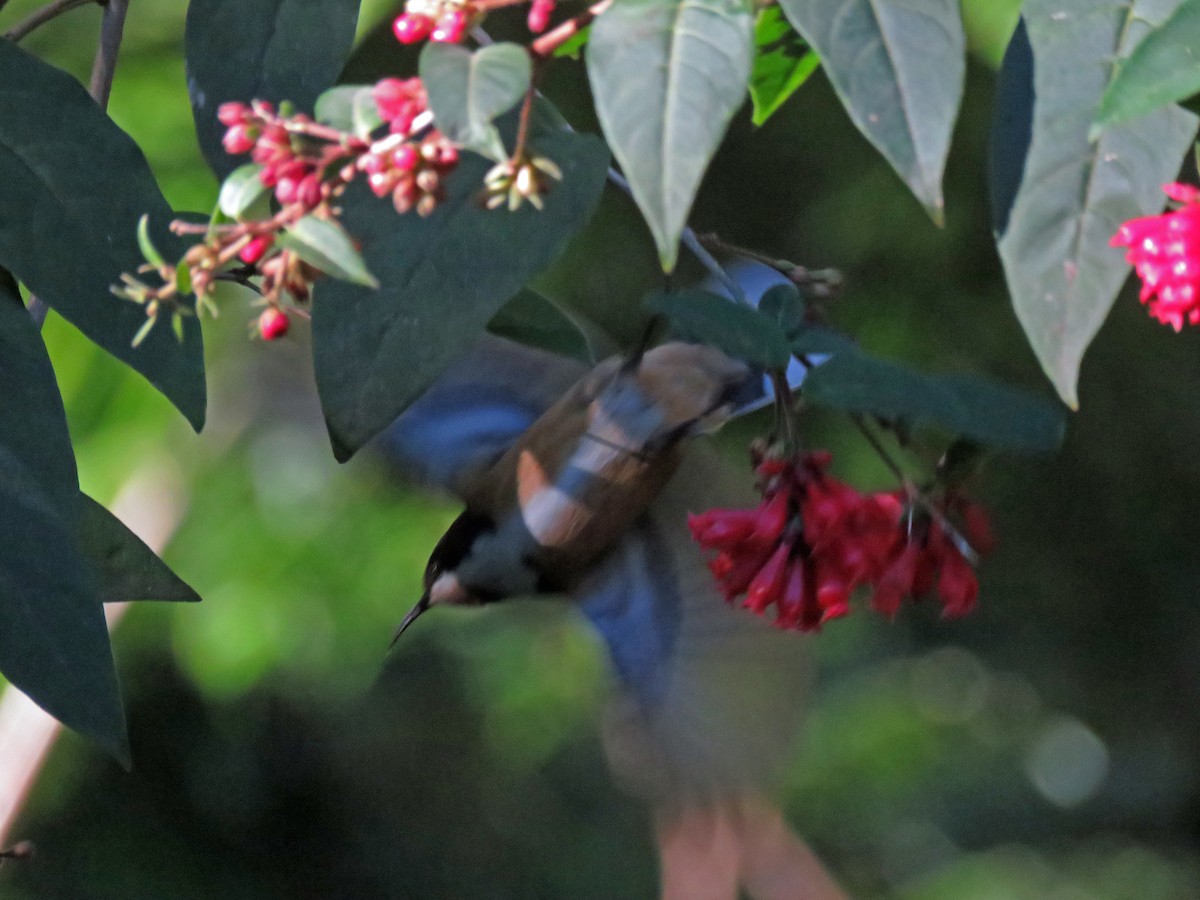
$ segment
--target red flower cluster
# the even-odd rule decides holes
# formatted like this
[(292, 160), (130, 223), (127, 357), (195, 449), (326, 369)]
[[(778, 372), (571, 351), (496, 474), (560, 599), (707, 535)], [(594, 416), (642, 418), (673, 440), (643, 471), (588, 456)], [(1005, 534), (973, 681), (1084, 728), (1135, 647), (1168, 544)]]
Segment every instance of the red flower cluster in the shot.
[[(273, 105), (257, 100), (252, 106), (237, 102), (224, 103), (218, 110), (218, 120), (228, 127), (222, 143), (229, 154), (250, 152), (252, 160), (262, 166), (259, 178), (265, 186), (274, 188), (277, 199), (284, 205), (298, 204), (305, 209), (313, 209), (326, 198), (327, 192), (322, 180), (322, 173), (326, 160), (321, 156), (310, 155), (294, 142), (292, 134), (277, 116)], [(306, 116), (296, 115), (288, 121), (302, 126), (313, 123)]]
[(404, 12), (394, 20), (393, 31), (398, 41), (403, 44), (412, 44), (428, 39), (435, 42), (459, 43), (474, 20), (475, 14), (469, 2), (458, 0), (407, 0)]
[(1133, 265), (1143, 284), (1140, 294), (1141, 303), (1148, 303), (1149, 313), (1160, 322), (1180, 331), (1185, 323), (1200, 324), (1200, 189), (1179, 183), (1163, 185), (1164, 193), (1183, 206), (1172, 212), (1134, 219), (1123, 224), (1111, 240), (1110, 246), (1127, 246), (1126, 260)]
[(418, 143), (401, 143), (391, 149), (385, 141), (376, 149), (360, 158), (358, 165), (367, 173), (369, 187), (376, 196), (381, 197), (391, 194), (394, 208), (402, 214), (415, 207), (419, 215), (428, 216), (444, 198), (443, 180), (456, 167), (459, 157), (457, 148), (437, 131), (431, 131)]
[[(979, 589), (973, 568), (938, 523), (906, 510), (900, 493), (862, 494), (828, 475), (829, 453), (812, 453), (795, 460), (761, 459), (755, 468), (763, 483), (763, 501), (756, 509), (717, 509), (689, 517), (689, 529), (704, 549), (715, 552), (708, 565), (728, 602), (744, 594), (743, 606), (761, 615), (774, 604), (777, 626), (809, 631), (850, 611), (849, 599), (857, 586), (873, 586), (872, 608), (892, 618), (905, 596), (920, 597), (936, 586), (946, 617), (958, 617), (972, 610)], [(982, 509), (963, 500), (950, 505), (963, 516), (965, 526), (982, 552), (991, 541)]]
[[(390, 131), (407, 136), (419, 130), (425, 121), (418, 121), (428, 109), (428, 100), (426, 91), (420, 78), (399, 79), (390, 77), (379, 80), (372, 89), (372, 95), (381, 118), (389, 123)], [(424, 118), (431, 120), (431, 115)]]
[(550, 19), (556, 7), (557, 0), (533, 0), (527, 17), (527, 26), (532, 33), (539, 34), (547, 29)]

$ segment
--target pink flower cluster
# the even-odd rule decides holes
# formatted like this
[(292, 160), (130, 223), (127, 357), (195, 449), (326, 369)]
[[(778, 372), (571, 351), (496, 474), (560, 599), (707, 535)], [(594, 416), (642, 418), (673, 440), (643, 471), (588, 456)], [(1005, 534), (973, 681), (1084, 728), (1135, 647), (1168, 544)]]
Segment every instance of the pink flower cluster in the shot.
[[(728, 602), (744, 595), (743, 606), (761, 615), (774, 605), (777, 626), (809, 631), (850, 612), (850, 597), (859, 586), (873, 587), (872, 607), (892, 618), (906, 596), (917, 598), (936, 587), (946, 617), (966, 615), (975, 605), (979, 587), (973, 568), (937, 522), (910, 515), (899, 493), (862, 494), (827, 474), (830, 454), (814, 453), (790, 460), (771, 458), (759, 460), (756, 469), (763, 486), (763, 502), (755, 509), (716, 509), (688, 517), (692, 535), (711, 555), (709, 567)], [(986, 518), (979, 507), (963, 500), (953, 504), (982, 553), (991, 547)]]
[(1143, 284), (1140, 294), (1141, 303), (1147, 304), (1150, 314), (1160, 322), (1180, 331), (1185, 323), (1200, 324), (1200, 188), (1178, 183), (1163, 185), (1164, 192), (1181, 207), (1171, 212), (1134, 219), (1124, 223), (1110, 241), (1110, 245), (1127, 247), (1126, 258), (1134, 267)]
[[(321, 155), (312, 155), (298, 142), (270, 103), (255, 100), (252, 105), (235, 102), (223, 103), (218, 110), (218, 120), (228, 128), (222, 142), (227, 152), (235, 156), (250, 151), (252, 161), (262, 166), (259, 177), (264, 185), (273, 188), (277, 199), (283, 205), (299, 204), (305, 209), (313, 209), (326, 198), (327, 192), (323, 184), (322, 171), (327, 160)], [(294, 126), (315, 125), (307, 116), (298, 115), (286, 120)]]
[(393, 33), (401, 44), (413, 44), (427, 39), (434, 42), (459, 43), (476, 17), (469, 2), (458, 0), (408, 0), (403, 13), (394, 20)]

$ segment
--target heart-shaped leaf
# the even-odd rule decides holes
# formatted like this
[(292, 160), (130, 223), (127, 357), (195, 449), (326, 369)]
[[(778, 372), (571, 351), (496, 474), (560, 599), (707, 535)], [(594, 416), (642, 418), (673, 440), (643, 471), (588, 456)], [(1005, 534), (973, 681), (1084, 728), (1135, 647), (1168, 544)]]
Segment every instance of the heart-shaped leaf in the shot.
[(621, 0), (595, 20), (585, 56), (599, 121), (654, 237), (664, 269), (674, 268), (680, 236), (704, 173), (732, 117), (745, 98), (753, 60), (753, 16), (746, 0)]
[(498, 162), (508, 158), (494, 120), (515, 106), (528, 92), (532, 71), (532, 65), (528, 52), (517, 44), (499, 43), (472, 52), (453, 44), (431, 42), (424, 47), (420, 59), (420, 73), (438, 129), (451, 140)]
[(477, 157), (465, 158), (448, 181), (446, 198), (430, 216), (400, 215), (358, 184), (344, 195), (345, 227), (362, 242), (363, 259), (382, 284), (378, 291), (327, 278), (316, 285), (313, 312), (313, 349), (317, 384), (335, 452), (343, 460), (391, 423), (479, 333), (500, 307), (563, 250), (567, 240), (589, 220), (604, 183), (609, 158), (602, 142), (592, 137), (562, 132), (534, 136), (536, 150), (558, 163), (565, 177), (547, 194), (543, 212), (526, 205), (514, 212), (483, 209), (478, 196), (488, 162)]
[(942, 177), (956, 115), (962, 96), (965, 71), (965, 45), (959, 0), (803, 0), (780, 0), (785, 15), (820, 56), (822, 66), (855, 125), (885, 157), (937, 223), (943, 222)]
[(184, 48), (189, 90), (197, 134), (203, 154), (218, 177), (224, 177), (241, 163), (239, 159), (226, 153), (220, 141), (226, 128), (215, 118), (218, 107), (225, 102), (259, 99), (277, 104), (286, 99), (303, 111), (311, 111), (318, 95), (336, 81), (353, 45), (360, 0), (190, 0), (186, 19)]
[(167, 230), (173, 215), (137, 145), (108, 118), (73, 77), (31, 56), (9, 41), (0, 41), (0, 207), (0, 264), (101, 347), (142, 374), (180, 409), (197, 430), (202, 426), (206, 409), (202, 339), (195, 316), (186, 320), (182, 345), (167, 328), (158, 328), (135, 350), (129, 343), (146, 318), (140, 306), (110, 294), (123, 272), (134, 272), (143, 261), (137, 238), (139, 219), (148, 214), (148, 238), (171, 259), (182, 255), (182, 243)]
[[(1088, 138), (1102, 97), (1113, 76), (1112, 60), (1126, 58), (1151, 28), (1169, 14), (1175, 0), (1098, 5), (1090, 0), (1027, 0), (1023, 15), (1032, 49), (1034, 97), (1032, 130), (1021, 181), (1003, 231), (996, 238), (1016, 313), (1041, 364), (1066, 404), (1076, 407), (1078, 370), (1085, 350), (1106, 317), (1129, 270), (1119, 249), (1110, 248), (1107, 242), (1125, 220), (1155, 212), (1164, 205), (1160, 185), (1176, 173), (1196, 131), (1197, 117), (1178, 109), (1161, 109), (1130, 123), (1104, 126), (1094, 141)], [(1021, 64), (1024, 54), (1006, 54), (1006, 66)], [(1005, 198), (993, 202), (999, 210)]]

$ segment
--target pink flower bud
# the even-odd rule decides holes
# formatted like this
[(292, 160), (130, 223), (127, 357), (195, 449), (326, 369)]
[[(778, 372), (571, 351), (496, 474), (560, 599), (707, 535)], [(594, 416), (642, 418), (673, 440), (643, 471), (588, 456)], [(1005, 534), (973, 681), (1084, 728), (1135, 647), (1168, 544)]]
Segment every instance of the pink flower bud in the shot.
[(289, 331), (290, 321), (286, 313), (275, 307), (269, 307), (263, 311), (258, 320), (258, 329), (261, 336), (264, 340), (273, 341), (283, 337)]
[(227, 130), (222, 140), (223, 147), (230, 155), (239, 155), (247, 152), (254, 148), (256, 143), (256, 136), (249, 126), (242, 124), (235, 124)]
[(393, 31), (396, 38), (401, 44), (409, 45), (420, 41), (428, 37), (433, 29), (433, 23), (429, 18), (418, 14), (405, 13), (396, 18), (393, 24)]
[(272, 246), (273, 240), (270, 236), (260, 235), (251, 239), (238, 254), (240, 260), (249, 265), (257, 264)]

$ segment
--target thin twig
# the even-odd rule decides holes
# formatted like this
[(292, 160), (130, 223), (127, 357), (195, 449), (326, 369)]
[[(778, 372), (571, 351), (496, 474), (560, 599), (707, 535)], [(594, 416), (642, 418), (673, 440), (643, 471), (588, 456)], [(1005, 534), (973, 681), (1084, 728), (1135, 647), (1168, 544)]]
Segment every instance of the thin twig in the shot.
[(100, 108), (105, 111), (107, 107), (123, 34), (129, 0), (106, 0), (97, 51), (93, 66), (89, 87), (89, 92)]
[(5, 37), (14, 42), (18, 42), (40, 26), (64, 13), (76, 8), (102, 1), (100, 0), (53, 0), (45, 6), (38, 9), (5, 33)]
[(557, 26), (534, 41), (529, 48), (535, 57), (546, 58), (552, 56), (557, 49), (585, 28), (611, 5), (612, 0), (600, 0), (579, 15)]

